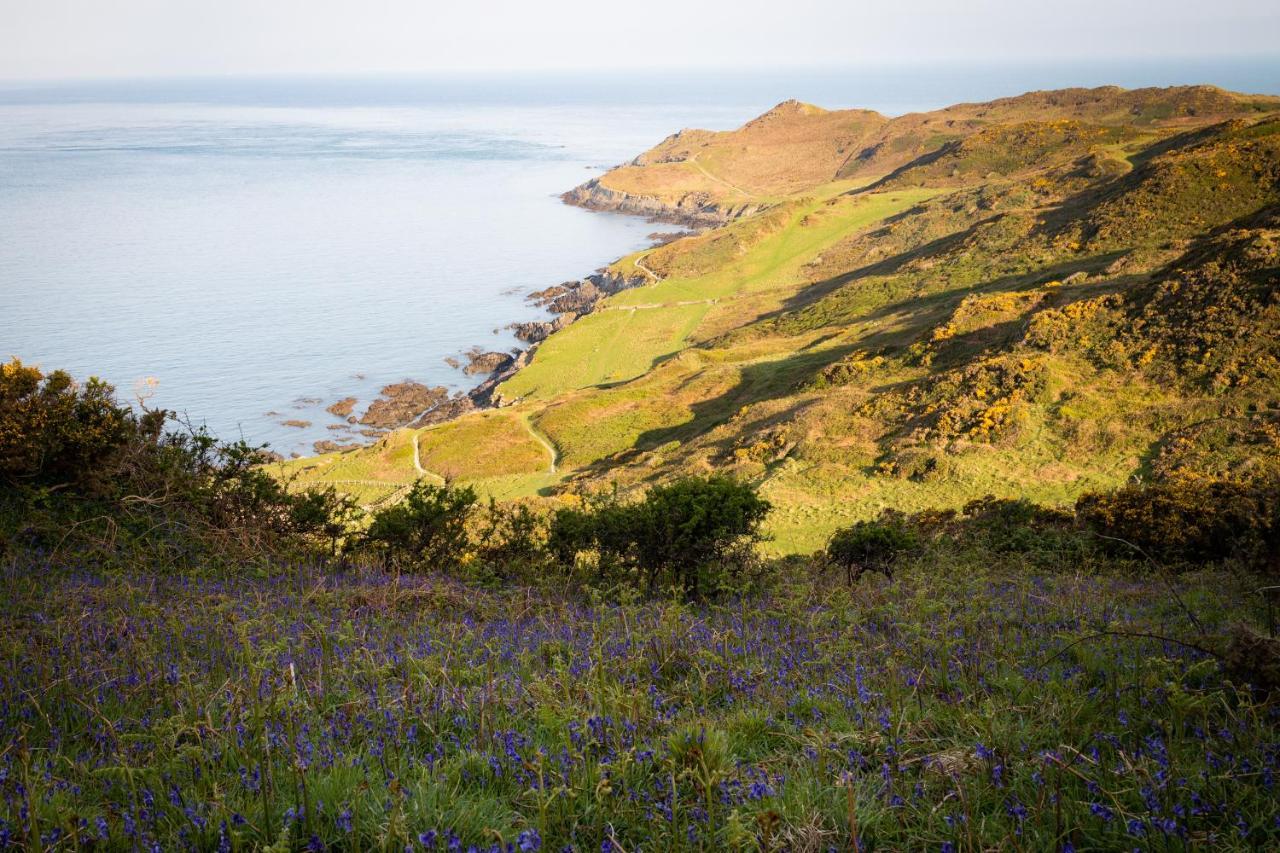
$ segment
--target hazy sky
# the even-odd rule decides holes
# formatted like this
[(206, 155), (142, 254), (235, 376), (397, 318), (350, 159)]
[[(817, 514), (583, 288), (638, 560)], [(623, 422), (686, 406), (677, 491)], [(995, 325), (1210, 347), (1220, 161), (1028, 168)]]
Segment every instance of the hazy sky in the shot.
[(776, 67), (896, 62), (1186, 57), (1280, 53), (1280, 2), (1273, 0), (754, 0), (447, 0), (0, 0), (0, 79), (216, 74), (429, 72), (453, 70), (620, 69), (690, 67)]

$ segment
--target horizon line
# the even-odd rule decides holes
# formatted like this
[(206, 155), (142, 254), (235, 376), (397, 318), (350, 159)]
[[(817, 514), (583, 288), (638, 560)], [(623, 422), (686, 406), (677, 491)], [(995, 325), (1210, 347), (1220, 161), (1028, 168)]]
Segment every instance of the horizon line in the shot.
[(905, 71), (950, 68), (1046, 68), (1096, 65), (1100, 63), (1133, 66), (1162, 65), (1182, 63), (1280, 64), (1280, 50), (1268, 53), (1185, 54), (1162, 56), (1135, 56), (1128, 54), (1050, 58), (1023, 58), (988, 59), (964, 56), (914, 60), (898, 59), (857, 61), (836, 63), (792, 63), (765, 68), (743, 65), (686, 65), (617, 67), (581, 66), (479, 68), (461, 67), (409, 70), (376, 69), (332, 71), (285, 70), (205, 71), (162, 73), (107, 73), (85, 75), (0, 77), (0, 87), (46, 86), (148, 82), (218, 82), (276, 80), (368, 80), (461, 79), (504, 78), (512, 75), (546, 78), (581, 75), (630, 78), (687, 74), (767, 77), (775, 75), (855, 72), (873, 70)]

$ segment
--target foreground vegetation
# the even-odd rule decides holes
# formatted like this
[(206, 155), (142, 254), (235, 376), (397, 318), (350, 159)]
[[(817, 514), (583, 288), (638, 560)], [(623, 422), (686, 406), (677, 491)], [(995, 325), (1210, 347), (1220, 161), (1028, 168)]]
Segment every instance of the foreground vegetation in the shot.
[(750, 486), (724, 476), (691, 477), (656, 486), (638, 498), (603, 492), (545, 515), (529, 504), (483, 504), (473, 490), (420, 482), (367, 518), (333, 493), (287, 489), (267, 474), (253, 449), (166, 427), (166, 414), (120, 407), (107, 386), (41, 373), (13, 361), (0, 373), (0, 560), (0, 846), (42, 849), (675, 850), (1263, 848), (1280, 843), (1274, 778), (1280, 763), (1280, 644), (1260, 632), (1268, 614), (1258, 588), (1273, 578), (1280, 547), (1280, 491), (1270, 482), (1180, 481), (1087, 496), (1074, 513), (990, 497), (956, 511), (882, 515), (847, 527), (810, 558), (761, 559), (752, 548), (770, 507)]
[[(202, 579), (145, 573), (117, 576), (10, 565), (3, 570), (3, 699), (0, 718), (0, 845), (49, 847), (273, 849), (706, 850), (947, 849), (1260, 849), (1280, 844), (1275, 782), (1280, 763), (1277, 708), (1228, 675), (1205, 649), (1237, 619), (1261, 620), (1261, 604), (1241, 576), (1217, 571), (1182, 578), (1174, 601), (1166, 584), (1119, 574), (1027, 572), (1014, 559), (992, 567), (990, 554), (951, 549), (922, 555), (899, 567), (892, 583), (870, 575), (854, 586), (804, 568), (767, 594), (699, 606), (675, 599), (605, 604), (528, 588), (486, 592), (442, 578), (296, 570), (261, 578)], [(1181, 606), (1194, 613), (1207, 634), (1195, 632)]]

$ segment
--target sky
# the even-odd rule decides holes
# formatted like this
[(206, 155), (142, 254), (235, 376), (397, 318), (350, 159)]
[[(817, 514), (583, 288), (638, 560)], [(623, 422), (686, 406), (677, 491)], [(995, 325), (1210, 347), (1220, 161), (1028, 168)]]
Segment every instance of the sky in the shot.
[(612, 0), (104, 0), (0, 0), (0, 79), (21, 80), (208, 75), (437, 73), (442, 72), (806, 67), (893, 63), (1072, 61), (1274, 55), (1280, 52), (1280, 2), (1273, 0), (935, 0), (647, 0), (623, 3)]

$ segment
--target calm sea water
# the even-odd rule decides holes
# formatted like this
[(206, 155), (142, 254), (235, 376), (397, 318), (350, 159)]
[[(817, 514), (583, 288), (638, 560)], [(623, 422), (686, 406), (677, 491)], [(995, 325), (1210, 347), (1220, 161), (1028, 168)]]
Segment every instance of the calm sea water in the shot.
[[(288, 452), (305, 452), (316, 438), (343, 439), (322, 407), (349, 394), (366, 404), (383, 384), (407, 378), (461, 388), (470, 384), (443, 360), (473, 345), (502, 350), (517, 344), (500, 326), (538, 315), (523, 299), (532, 290), (584, 274), (642, 245), (655, 226), (636, 219), (587, 212), (562, 205), (554, 196), (685, 126), (729, 129), (787, 97), (896, 113), (1068, 84), (1209, 82), (1256, 92), (1280, 92), (1280, 61), (1235, 60), (1216, 63), (1004, 69), (969, 68), (616, 78), (584, 77), (409, 79), (163, 81), (0, 87), (0, 354), (113, 381), (126, 397), (141, 380), (156, 379), (151, 404), (178, 410), (224, 437), (242, 437)], [(310, 428), (284, 427), (285, 419), (310, 420)]]

